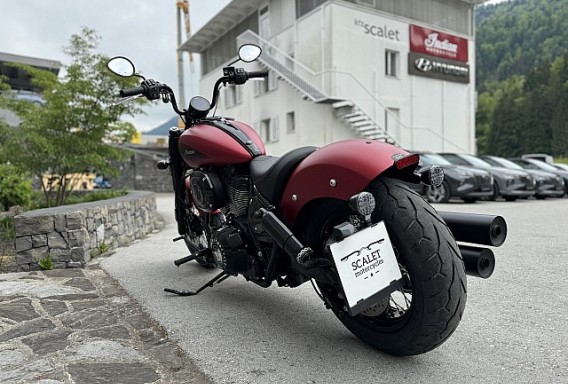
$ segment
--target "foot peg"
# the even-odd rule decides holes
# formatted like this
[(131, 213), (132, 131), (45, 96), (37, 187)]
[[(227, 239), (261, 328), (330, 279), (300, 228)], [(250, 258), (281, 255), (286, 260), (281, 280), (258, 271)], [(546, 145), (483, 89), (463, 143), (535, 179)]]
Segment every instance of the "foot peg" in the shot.
[(166, 292), (175, 294), (179, 296), (191, 296), (196, 295), (208, 287), (212, 287), (215, 283), (219, 284), (226, 279), (232, 275), (223, 271), (201, 287), (195, 291), (189, 291), (181, 290), (183, 291), (167, 288), (163, 289)]
[(178, 259), (174, 261), (174, 264), (178, 267), (183, 264), (196, 259), (200, 257), (205, 256), (211, 253), (210, 249), (206, 248), (206, 249), (199, 250), (195, 255), (189, 255), (185, 257)]

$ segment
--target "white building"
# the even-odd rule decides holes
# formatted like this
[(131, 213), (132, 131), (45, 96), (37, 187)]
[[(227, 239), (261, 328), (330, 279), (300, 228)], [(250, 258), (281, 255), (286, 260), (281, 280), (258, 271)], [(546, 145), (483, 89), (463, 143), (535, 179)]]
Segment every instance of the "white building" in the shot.
[(253, 64), (237, 63), (249, 70), (269, 69), (271, 75), (266, 82), (252, 81), (243, 86), (224, 88), (219, 103), (217, 115), (230, 116), (254, 126), (264, 139), (269, 153), (279, 155), (293, 148), (306, 145), (320, 146), (343, 139), (362, 137), (389, 141), (408, 149), (440, 151), (475, 152), (475, 67), (474, 6), (486, 0), (233, 0), (185, 43), (180, 49), (201, 54), (202, 76), (200, 86), (201, 94), (210, 97), (215, 80), (222, 75), (222, 68), (235, 59), (238, 46), (246, 42), (255, 42), (264, 49), (261, 58)]

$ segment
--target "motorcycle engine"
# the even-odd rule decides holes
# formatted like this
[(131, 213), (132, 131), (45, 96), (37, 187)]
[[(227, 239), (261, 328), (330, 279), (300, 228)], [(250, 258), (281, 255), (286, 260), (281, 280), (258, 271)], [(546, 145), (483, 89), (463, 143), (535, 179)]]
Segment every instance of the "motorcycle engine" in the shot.
[(250, 180), (248, 176), (233, 169), (223, 176), (223, 181), (226, 186), (226, 190), (228, 199), (228, 203), (225, 207), (224, 213), (226, 215), (230, 213), (236, 217), (246, 214), (248, 208), (250, 197)]
[(246, 250), (247, 239), (246, 230), (240, 229), (246, 227), (246, 223), (238, 224), (242, 221), (242, 217), (247, 215), (250, 197), (250, 180), (247, 170), (232, 166), (216, 172), (204, 170), (195, 170), (190, 174), (189, 185), (193, 200), (199, 209), (210, 213), (221, 208), (221, 222), (217, 229), (212, 230), (211, 237), (211, 249), (217, 267), (229, 273), (243, 273), (249, 270), (249, 256)]
[(241, 235), (241, 231), (237, 228), (229, 224), (225, 224), (213, 233), (212, 240), (212, 252), (218, 267), (229, 273), (242, 273), (247, 271), (248, 267), (248, 256), (245, 249), (245, 243)]
[(221, 181), (217, 175), (217, 174), (211, 172), (195, 171), (190, 174), (190, 181), (189, 185), (193, 200), (198, 208), (206, 212), (211, 212), (224, 206), (225, 202), (224, 190)]

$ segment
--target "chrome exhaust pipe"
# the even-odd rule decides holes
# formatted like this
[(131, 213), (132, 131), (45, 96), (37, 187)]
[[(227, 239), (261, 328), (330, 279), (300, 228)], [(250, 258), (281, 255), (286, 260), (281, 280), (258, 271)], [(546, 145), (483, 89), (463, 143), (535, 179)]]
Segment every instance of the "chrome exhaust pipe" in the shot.
[(463, 258), (466, 274), (472, 276), (483, 278), (489, 278), (493, 273), (495, 266), (495, 259), (492, 250), (485, 248), (462, 245), (458, 245)]
[(506, 222), (502, 216), (489, 215), (485, 214), (464, 213), (454, 212), (438, 212), (442, 219), (446, 222), (452, 233), (457, 241), (493, 246), (497, 247), (503, 244), (507, 236), (507, 226)]

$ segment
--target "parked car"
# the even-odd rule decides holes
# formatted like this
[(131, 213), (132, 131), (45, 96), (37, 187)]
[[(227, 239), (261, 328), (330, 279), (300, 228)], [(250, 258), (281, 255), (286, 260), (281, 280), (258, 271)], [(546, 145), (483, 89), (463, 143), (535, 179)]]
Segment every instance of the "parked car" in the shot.
[(547, 197), (559, 197), (563, 196), (564, 192), (562, 181), (560, 177), (553, 173), (548, 172), (536, 169), (526, 169), (508, 159), (496, 156), (491, 156), (485, 155), (480, 157), (493, 165), (513, 169), (524, 170), (532, 175), (535, 181), (535, 197), (538, 199), (543, 199)]
[(444, 170), (444, 183), (438, 187), (434, 187), (421, 184), (409, 184), (410, 187), (425, 197), (431, 203), (444, 203), (448, 202), (450, 198), (460, 198), (467, 202), (473, 202), (481, 198), (485, 198), (492, 195), (492, 189), (493, 179), (490, 173), (486, 171), (453, 165), (437, 154), (425, 152), (427, 153), (420, 153), (420, 165), (424, 167), (435, 165), (441, 166)]
[(558, 163), (553, 163), (552, 165), (558, 169), (560, 170), (564, 170), (568, 171), (568, 164)]
[(511, 158), (510, 160), (516, 163), (522, 167), (526, 169), (535, 169), (544, 171), (549, 172), (555, 174), (560, 177), (563, 184), (563, 187), (565, 194), (568, 193), (568, 171), (559, 170), (550, 164), (546, 163), (542, 161), (528, 158), (523, 159), (521, 158)]
[(97, 189), (108, 189), (112, 187), (112, 186), (109, 180), (101, 175), (97, 175), (94, 180), (94, 188)]
[(523, 159), (533, 159), (542, 161), (546, 163), (552, 164), (554, 162), (552, 156), (547, 154), (541, 153), (535, 153), (531, 154), (525, 154), (520, 157)]
[(525, 198), (534, 196), (535, 192), (535, 183), (533, 178), (526, 172), (522, 170), (517, 170), (501, 167), (496, 167), (474, 155), (467, 154), (441, 153), (440, 155), (453, 164), (467, 166), (485, 170), (491, 173), (494, 179), (493, 188), (493, 193), (490, 200), (494, 200), (501, 196), (508, 201), (513, 201), (519, 198)]

